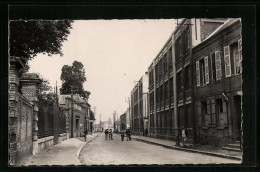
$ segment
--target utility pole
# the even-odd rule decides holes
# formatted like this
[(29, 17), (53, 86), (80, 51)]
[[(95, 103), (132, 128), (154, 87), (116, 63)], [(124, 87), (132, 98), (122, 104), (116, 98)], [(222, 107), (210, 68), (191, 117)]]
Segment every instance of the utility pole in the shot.
[(101, 120), (101, 113), (100, 115), (100, 130), (102, 133), (102, 129)]

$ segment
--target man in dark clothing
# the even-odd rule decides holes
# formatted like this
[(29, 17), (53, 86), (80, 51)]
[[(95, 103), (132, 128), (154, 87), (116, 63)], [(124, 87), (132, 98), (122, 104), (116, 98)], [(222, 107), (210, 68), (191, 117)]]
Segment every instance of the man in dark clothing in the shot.
[(84, 137), (85, 141), (86, 142), (88, 131), (86, 128), (85, 131), (82, 133), (84, 133)]
[(124, 139), (125, 131), (123, 130), (120, 132), (121, 136), (121, 140), (124, 141)]
[(131, 138), (131, 131), (132, 130), (128, 129), (126, 131), (127, 138), (127, 142), (129, 140), (130, 142)]
[(109, 129), (109, 139), (112, 140), (113, 140), (113, 136), (112, 129)]
[(107, 140), (108, 134), (108, 129), (106, 129), (105, 132), (105, 140)]

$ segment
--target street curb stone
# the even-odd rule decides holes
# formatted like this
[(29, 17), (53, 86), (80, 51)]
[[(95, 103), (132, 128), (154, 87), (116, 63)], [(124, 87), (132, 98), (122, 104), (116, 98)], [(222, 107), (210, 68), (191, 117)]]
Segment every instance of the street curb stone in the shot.
[(81, 165), (80, 157), (80, 153), (82, 150), (85, 145), (86, 147), (86, 144), (87, 144), (99, 135), (98, 133), (97, 135), (90, 139), (91, 140), (85, 141), (87, 142), (82, 146), (81, 147), (78, 151), (77, 154), (78, 159)]
[(165, 147), (166, 148), (178, 150), (183, 151), (195, 153), (198, 153), (206, 155), (214, 156), (218, 157), (231, 159), (238, 160), (242, 160), (242, 158), (240, 157), (228, 155), (216, 153), (203, 151), (191, 149), (179, 147), (177, 146), (171, 146), (158, 143), (137, 138), (132, 138), (138, 141), (140, 141), (156, 145)]

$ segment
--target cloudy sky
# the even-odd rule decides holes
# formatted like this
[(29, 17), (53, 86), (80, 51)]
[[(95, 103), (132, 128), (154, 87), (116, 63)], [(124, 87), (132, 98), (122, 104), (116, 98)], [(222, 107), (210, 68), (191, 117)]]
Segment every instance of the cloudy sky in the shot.
[(172, 33), (176, 25), (175, 19), (159, 20), (78, 20), (74, 21), (72, 29), (67, 41), (63, 43), (62, 49), (64, 54), (61, 58), (59, 55), (50, 57), (40, 54), (29, 62), (30, 68), (30, 72), (35, 72), (39, 73), (45, 78), (49, 80), (53, 87), (57, 81), (58, 89), (62, 84), (60, 78), (62, 65), (71, 65), (76, 60), (82, 62), (85, 68), (87, 81), (84, 84), (84, 88), (91, 92), (89, 102), (92, 107), (96, 106), (96, 118), (98, 122), (100, 114), (103, 121), (111, 117), (114, 111), (117, 111), (119, 117), (126, 109), (129, 104), (125, 101), (126, 97), (130, 97), (130, 93), (134, 86), (136, 81), (140, 79), (143, 74), (147, 71), (149, 66), (152, 62)]

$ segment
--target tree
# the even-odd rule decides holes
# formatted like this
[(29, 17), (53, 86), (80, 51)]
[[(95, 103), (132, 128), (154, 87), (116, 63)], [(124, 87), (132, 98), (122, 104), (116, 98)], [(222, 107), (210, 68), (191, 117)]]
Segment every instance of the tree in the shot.
[(15, 56), (21, 58), (26, 65), (27, 61), (33, 58), (39, 53), (48, 54), (49, 57), (54, 54), (58, 54), (63, 55), (61, 50), (62, 42), (66, 40), (69, 33), (70, 33), (69, 28), (71, 30), (72, 20), (47, 20), (49, 21), (43, 20), (32, 20), (28, 21), (24, 20), (18, 20), (14, 21), (10, 21), (10, 37), (9, 41), (10, 45), (10, 56)]
[(62, 82), (62, 86), (60, 90), (61, 94), (78, 94), (85, 99), (88, 99), (90, 92), (85, 90), (84, 91), (83, 84), (86, 80), (84, 67), (82, 63), (77, 61), (74, 61), (72, 65), (73, 66), (65, 65), (62, 68), (61, 78), (60, 76), (60, 78)]

